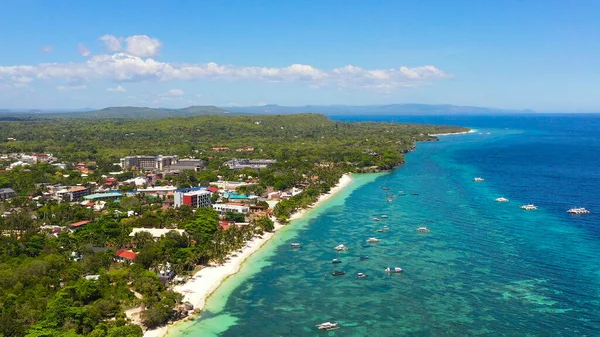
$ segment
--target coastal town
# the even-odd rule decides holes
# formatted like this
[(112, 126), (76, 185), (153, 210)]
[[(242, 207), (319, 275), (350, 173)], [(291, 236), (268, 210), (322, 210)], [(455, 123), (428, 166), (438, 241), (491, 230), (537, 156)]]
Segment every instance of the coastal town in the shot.
[[(6, 325), (21, 335), (26, 330), (50, 334), (65, 330), (66, 320), (57, 328), (46, 323), (54, 305), (85, 311), (78, 319), (63, 312), (65, 319), (73, 320), (76, 333), (103, 336), (119, 332), (126, 336), (162, 336), (168, 324), (190, 317), (202, 311), (206, 299), (224, 279), (238, 270), (245, 259), (257, 250), (280, 229), (316, 204), (325, 200), (352, 181), (347, 172), (367, 172), (390, 169), (402, 163), (402, 154), (414, 149), (414, 142), (436, 140), (425, 132), (462, 131), (447, 127), (416, 127), (407, 134), (402, 125), (351, 130), (355, 126), (330, 122), (308, 115), (287, 117), (291, 123), (308, 125), (295, 129), (296, 136), (290, 136), (289, 124), (281, 124), (281, 118), (262, 117), (251, 120), (229, 118), (222, 121), (230, 124), (242, 121), (243, 128), (258, 128), (260, 133), (244, 140), (214, 142), (220, 136), (215, 132), (212, 146), (193, 149), (183, 156), (180, 151), (160, 155), (132, 154), (114, 158), (121, 144), (145, 136), (129, 122), (128, 132), (115, 136), (115, 145), (105, 147), (105, 155), (94, 155), (88, 149), (77, 156), (68, 151), (28, 152), (15, 150), (27, 148), (34, 139), (24, 139), (28, 135), (17, 133), (0, 143), (0, 225), (3, 261), (20, 261), (24, 264), (3, 265), (14, 272), (0, 275), (0, 282), (26, 286), (43, 306), (36, 310), (18, 304), (14, 310), (29, 310), (32, 321), (23, 321), (20, 315), (10, 318)], [(333, 145), (325, 140), (326, 133), (346, 129), (365, 139), (360, 146)], [(263, 146), (249, 145), (243, 142), (261, 143), (265, 135), (282, 137), (283, 141)], [(323, 148), (315, 144), (312, 128), (322, 133)], [(52, 291), (47, 295), (34, 290), (41, 282)], [(295, 144), (314, 142), (305, 152), (299, 152)], [(22, 256), (45, 267), (31, 272), (32, 265)], [(348, 154), (340, 156), (336, 148), (345, 148)], [(353, 142), (357, 139), (344, 135), (343, 142)], [(11, 286), (6, 294), (20, 294)], [(397, 149), (393, 153), (386, 149), (390, 145)], [(323, 125), (328, 125), (330, 131), (322, 132)], [(294, 149), (296, 157), (290, 155), (290, 149)], [(385, 139), (395, 132), (395, 138)]]

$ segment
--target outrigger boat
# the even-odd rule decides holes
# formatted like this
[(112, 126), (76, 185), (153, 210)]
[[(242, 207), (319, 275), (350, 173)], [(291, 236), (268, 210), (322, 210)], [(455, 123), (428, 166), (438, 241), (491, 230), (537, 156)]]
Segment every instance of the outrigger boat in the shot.
[(403, 269), (398, 267), (392, 268), (389, 267), (385, 269), (385, 272), (388, 273), (402, 273), (403, 271)]
[(337, 251), (344, 251), (349, 249), (345, 246), (346, 245), (341, 244), (337, 246), (334, 249)]
[(339, 324), (336, 322), (326, 322), (322, 323), (315, 326), (320, 330), (329, 331), (339, 329)]
[(368, 258), (368, 256), (361, 256), (357, 259), (362, 260), (367, 260)]
[(331, 274), (334, 276), (338, 276), (345, 275), (345, 271), (335, 271)]
[(537, 210), (537, 206), (536, 206), (533, 204), (525, 204), (527, 205), (523, 205), (522, 204), (521, 209), (530, 211), (531, 210)]
[(332, 262), (334, 264), (338, 264), (343, 262), (341, 260), (336, 258), (337, 259), (333, 259)]
[(568, 213), (580, 215), (583, 214), (589, 214), (590, 212), (590, 211), (586, 209), (581, 207), (582, 208), (574, 208), (567, 210)]

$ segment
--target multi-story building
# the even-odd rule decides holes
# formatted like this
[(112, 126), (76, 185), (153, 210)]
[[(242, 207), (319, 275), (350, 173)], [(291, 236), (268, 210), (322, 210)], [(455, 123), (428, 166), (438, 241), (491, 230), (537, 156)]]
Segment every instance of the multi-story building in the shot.
[(0, 191), (0, 201), (7, 200), (17, 195), (16, 193), (13, 189), (7, 188), (1, 188)]
[(274, 159), (247, 159), (249, 158), (240, 159), (234, 158), (224, 163), (224, 165), (229, 167), (229, 168), (234, 170), (243, 169), (261, 169), (268, 168), (272, 164), (278, 162)]
[(90, 190), (88, 187), (82, 186), (76, 186), (66, 190), (61, 190), (56, 192), (56, 195), (60, 198), (65, 201), (71, 201), (71, 202), (79, 199), (89, 194), (90, 194)]
[(121, 158), (120, 162), (121, 166), (124, 170), (128, 170), (134, 167), (139, 170), (139, 169), (150, 170), (162, 170), (178, 162), (178, 156), (164, 156), (161, 155), (157, 156), (130, 156), (123, 158)]
[(205, 166), (201, 159), (182, 159), (178, 161), (178, 162), (165, 167), (166, 170), (171, 171), (176, 171), (181, 172), (185, 170), (192, 170), (197, 172), (203, 170)]
[(209, 207), (211, 204), (211, 199), (212, 193), (204, 189), (199, 190), (191, 190), (193, 191), (177, 190), (174, 194), (174, 203), (175, 207), (179, 207), (183, 205), (187, 205), (193, 208), (205, 207)]
[(230, 212), (235, 213), (237, 213), (248, 214), (250, 210), (249, 206), (243, 204), (237, 203), (227, 203), (225, 204), (213, 204), (212, 207), (216, 210), (217, 210), (219, 214), (225, 214)]

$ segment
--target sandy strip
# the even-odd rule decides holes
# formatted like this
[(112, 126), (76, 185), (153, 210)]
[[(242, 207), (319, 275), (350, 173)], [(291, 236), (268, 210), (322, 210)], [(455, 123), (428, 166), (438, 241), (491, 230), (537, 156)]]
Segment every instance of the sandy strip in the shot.
[[(194, 309), (203, 309), (207, 298), (213, 293), (226, 278), (238, 271), (245, 260), (259, 249), (265, 243), (274, 236), (276, 232), (284, 226), (278, 222), (275, 222), (275, 231), (268, 233), (264, 233), (261, 238), (253, 238), (242, 250), (230, 255), (227, 261), (222, 265), (213, 265), (205, 268), (199, 271), (185, 283), (174, 287), (173, 290), (178, 292), (184, 295), (183, 302), (189, 302), (194, 305)], [(311, 206), (316, 206), (328, 199), (351, 183), (353, 178), (348, 174), (344, 174), (340, 179), (338, 184), (330, 190), (329, 194), (322, 194), (317, 201)], [(161, 337), (165, 335), (167, 331), (167, 325), (156, 329), (146, 331), (143, 337)], [(290, 217), (290, 221), (298, 219), (306, 213), (309, 209), (303, 209), (296, 212)]]
[(441, 136), (458, 135), (472, 133), (476, 132), (478, 130), (471, 129), (471, 130), (463, 132), (449, 133), (433, 134), (429, 134), (429, 136)]

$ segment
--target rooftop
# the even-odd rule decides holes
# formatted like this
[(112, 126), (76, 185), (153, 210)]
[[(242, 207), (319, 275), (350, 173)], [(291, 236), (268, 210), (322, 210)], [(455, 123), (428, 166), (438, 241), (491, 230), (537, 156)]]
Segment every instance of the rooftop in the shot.
[(83, 220), (85, 221), (81, 221), (73, 223), (67, 226), (71, 227), (76, 228), (77, 228), (85, 225), (91, 222), (90, 220)]
[(106, 198), (114, 197), (118, 197), (122, 196), (122, 193), (120, 191), (116, 191), (114, 192), (103, 193), (99, 193), (88, 195), (83, 197), (84, 200), (92, 200)]

